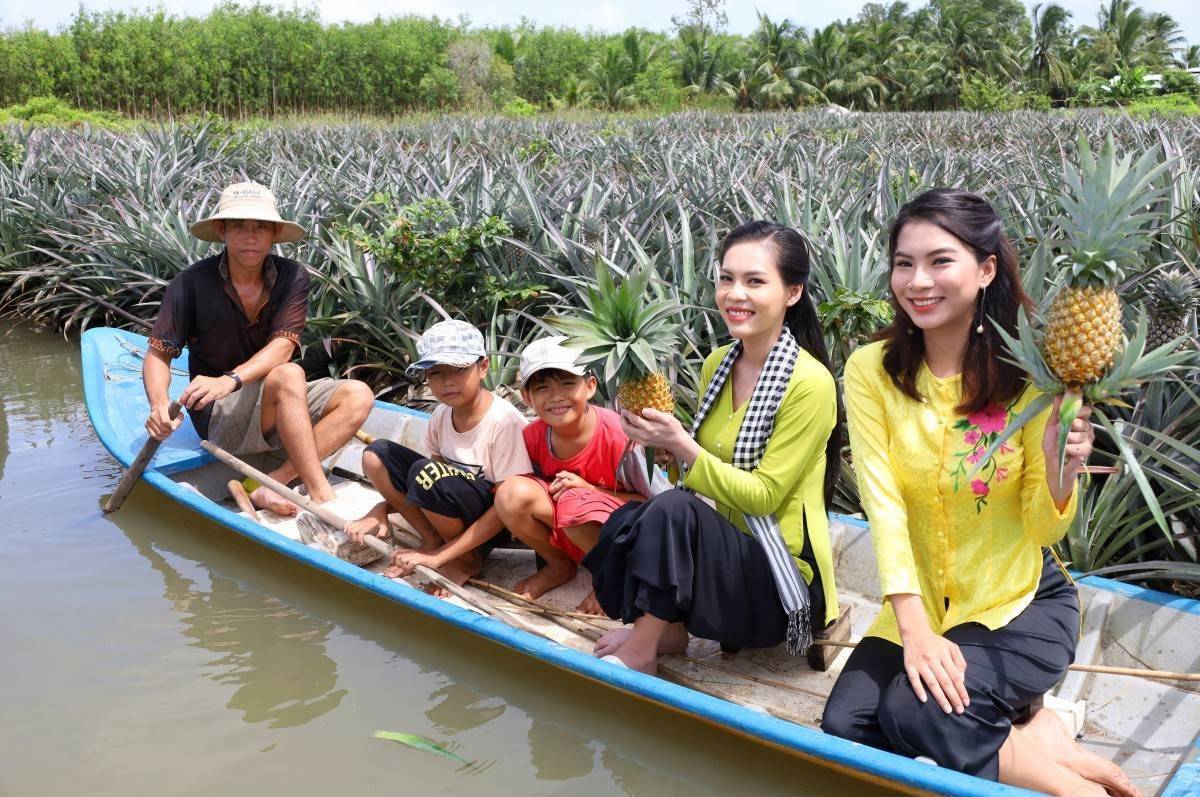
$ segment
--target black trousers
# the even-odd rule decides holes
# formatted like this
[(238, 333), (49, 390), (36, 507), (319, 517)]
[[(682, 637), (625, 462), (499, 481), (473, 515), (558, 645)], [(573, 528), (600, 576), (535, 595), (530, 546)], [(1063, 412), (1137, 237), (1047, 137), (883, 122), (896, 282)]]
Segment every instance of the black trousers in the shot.
[[(365, 449), (378, 456), (385, 467), (393, 487), (406, 495), (409, 504), (446, 517), (457, 518), (468, 528), (487, 512), (494, 504), (494, 484), (481, 476), (471, 473), (449, 464), (435, 461), (409, 448), (388, 440), (376, 440)], [(503, 531), (480, 546), (479, 550), (485, 556), (498, 545), (512, 539)]]
[(1073, 661), (1081, 619), (1076, 588), (1046, 550), (1041, 577), (1034, 601), (1007, 625), (994, 631), (974, 622), (948, 629), (943, 636), (958, 645), (967, 663), (965, 678), (970, 701), (963, 714), (945, 713), (931, 696), (924, 704), (916, 698), (903, 665), (903, 649), (898, 645), (877, 637), (865, 637), (851, 654), (827, 702), (822, 723), (824, 732), (910, 757), (928, 756), (941, 766), (997, 781), (998, 777), (998, 751), (1008, 737), (1013, 722), (1020, 719), (1034, 700), (1051, 689)]
[[(597, 600), (608, 616), (629, 623), (646, 613), (669, 622), (682, 622), (690, 634), (737, 647), (774, 647), (785, 640), (787, 621), (765, 551), (757, 540), (737, 528), (702, 500), (685, 490), (673, 489), (662, 493), (645, 502), (631, 502), (616, 510), (602, 528), (598, 543), (581, 562), (592, 574)], [(814, 581), (809, 588), (814, 625), (825, 617), (822, 585), (813, 566)]]

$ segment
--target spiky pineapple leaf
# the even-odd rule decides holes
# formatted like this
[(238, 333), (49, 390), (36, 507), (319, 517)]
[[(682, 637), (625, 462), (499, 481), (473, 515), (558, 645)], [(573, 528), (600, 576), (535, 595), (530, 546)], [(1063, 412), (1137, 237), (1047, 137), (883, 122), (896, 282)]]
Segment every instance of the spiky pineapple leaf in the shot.
[(1170, 535), (1170, 530), (1158, 500), (1145, 474), (1132, 449), (1115, 424), (1097, 407), (1093, 412), (1094, 417), (1113, 439), (1123, 460), (1133, 476), (1156, 522), (1165, 535)]

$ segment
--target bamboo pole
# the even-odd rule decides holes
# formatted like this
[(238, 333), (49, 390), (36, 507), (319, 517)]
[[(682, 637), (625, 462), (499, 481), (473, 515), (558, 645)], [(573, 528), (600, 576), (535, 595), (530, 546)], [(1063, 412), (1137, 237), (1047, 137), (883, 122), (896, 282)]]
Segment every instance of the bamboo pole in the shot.
[[(224, 464), (253, 479), (282, 497), (302, 507), (339, 531), (344, 529), (347, 521), (328, 508), (311, 500), (217, 446), (209, 441), (201, 441), (201, 446)], [(419, 564), (414, 571), (478, 610), (514, 628), (536, 634), (538, 630), (524, 621), (500, 611), (434, 570)], [(394, 551), (394, 547), (372, 535), (365, 535), (363, 543), (388, 556)]]

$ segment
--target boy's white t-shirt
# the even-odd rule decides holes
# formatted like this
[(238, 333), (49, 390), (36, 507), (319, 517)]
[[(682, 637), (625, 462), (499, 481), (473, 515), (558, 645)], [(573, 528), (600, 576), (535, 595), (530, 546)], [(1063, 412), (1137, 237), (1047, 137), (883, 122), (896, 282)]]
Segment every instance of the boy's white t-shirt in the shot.
[(434, 410), (426, 429), (425, 448), (433, 455), (439, 456), (447, 463), (496, 483), (515, 475), (532, 473), (532, 467), (525, 445), (522, 432), (528, 421), (511, 403), (492, 393), (492, 402), (484, 416), (473, 429), (460, 433), (454, 429), (451, 407), (441, 404)]

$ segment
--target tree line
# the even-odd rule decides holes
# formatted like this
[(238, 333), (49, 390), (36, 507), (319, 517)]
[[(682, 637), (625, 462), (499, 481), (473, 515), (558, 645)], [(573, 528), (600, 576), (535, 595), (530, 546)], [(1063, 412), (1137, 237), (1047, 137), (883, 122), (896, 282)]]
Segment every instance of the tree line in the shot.
[(334, 111), (389, 116), (420, 109), (497, 110), (523, 116), (545, 109), (579, 107), (668, 111), (687, 106), (759, 110), (833, 103), (859, 110), (999, 109), (1106, 104), (1158, 93), (1197, 96), (1200, 86), (1186, 69), (1200, 68), (1200, 45), (1189, 44), (1172, 16), (1144, 11), (1131, 0), (1107, 0), (1092, 21), (1076, 20), (1061, 4), (1043, 3), (1028, 11), (1019, 0), (933, 0), (926, 6), (867, 3), (855, 18), (812, 29), (761, 15), (749, 36), (726, 33), (719, 0), (691, 0), (691, 10), (667, 33), (632, 29), (622, 34), (533, 26), (474, 28), (467, 23), (413, 16), (378, 18), (368, 23), (323, 24), (315, 10), (226, 3), (203, 17), (178, 16), (165, 12), (80, 11), (55, 33), (28, 26), (0, 32), (0, 106), (51, 95), (82, 109), (151, 116), (215, 113), (235, 117)]

